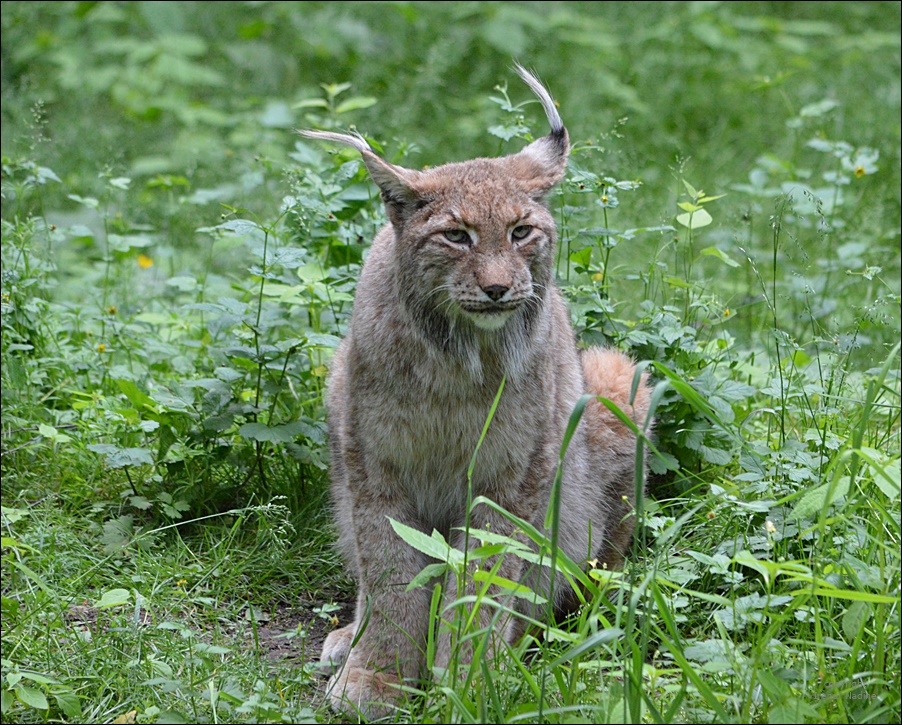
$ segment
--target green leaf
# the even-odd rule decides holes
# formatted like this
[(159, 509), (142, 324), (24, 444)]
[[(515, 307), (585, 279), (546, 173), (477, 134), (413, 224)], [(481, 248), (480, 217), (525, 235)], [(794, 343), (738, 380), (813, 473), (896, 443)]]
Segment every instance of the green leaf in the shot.
[(789, 520), (796, 520), (804, 518), (810, 518), (840, 498), (845, 496), (849, 490), (850, 480), (848, 476), (843, 476), (838, 481), (826, 483), (807, 492), (788, 515)]
[(132, 506), (141, 510), (147, 510), (151, 508), (152, 504), (146, 497), (138, 495), (128, 497), (129, 501)]
[(20, 605), (19, 601), (10, 597), (0, 596), (0, 613), (8, 625), (13, 626), (13, 619), (18, 616), (20, 612)]
[(411, 581), (406, 588), (408, 592), (414, 589), (424, 586), (435, 577), (443, 576), (448, 568), (448, 563), (432, 563), (423, 568)]
[(260, 225), (253, 221), (242, 219), (231, 219), (212, 228), (229, 232), (238, 236), (254, 236), (261, 235), (264, 231)]
[(27, 509), (4, 506), (0, 506), (0, 512), (5, 524), (12, 525), (26, 517), (30, 516), (31, 512)]
[(866, 461), (873, 475), (873, 481), (890, 500), (894, 500), (899, 497), (902, 492), (902, 472), (899, 458), (890, 460), (885, 454), (873, 448), (863, 446), (853, 452)]
[(799, 368), (802, 368), (808, 365), (812, 359), (804, 350), (794, 350), (791, 356), (792, 361), (795, 366)]
[(585, 653), (593, 650), (603, 644), (614, 641), (624, 635), (624, 630), (617, 628), (607, 628), (597, 632), (570, 648), (557, 658), (548, 664), (549, 669), (555, 668)]
[(692, 213), (700, 211), (702, 208), (701, 206), (694, 204), (690, 202), (678, 202), (678, 207), (687, 212)]
[(100, 599), (95, 602), (94, 606), (99, 609), (106, 609), (127, 604), (130, 602), (131, 594), (127, 589), (113, 589), (104, 593)]
[(307, 334), (306, 341), (308, 347), (313, 347), (335, 349), (341, 343), (341, 338), (334, 335), (322, 333), (314, 333), (312, 332)]
[(473, 575), (473, 580), (479, 582), (483, 582), (497, 586), (504, 590), (511, 595), (516, 597), (525, 599), (536, 605), (540, 605), (547, 604), (548, 600), (535, 592), (527, 586), (523, 584), (500, 576), (489, 571), (481, 570), (477, 570)]
[[(731, 561), (751, 568), (761, 574), (768, 586), (773, 583), (780, 574), (796, 577), (804, 581), (810, 580), (810, 570), (803, 565), (791, 562), (775, 562), (768, 559), (758, 559), (749, 550), (742, 550), (735, 555)], [(726, 606), (735, 606), (735, 601)]]
[(861, 601), (854, 601), (846, 610), (843, 614), (842, 619), (842, 628), (848, 642), (853, 643), (861, 629), (870, 617), (870, 608), (867, 602)]
[(329, 105), (325, 99), (319, 98), (303, 99), (292, 106), (293, 109), (310, 108), (315, 107), (328, 109)]
[(43, 185), (48, 179), (59, 183), (62, 183), (60, 178), (50, 169), (46, 167), (39, 167), (37, 169), (36, 177), (39, 183)]
[(334, 98), (346, 90), (350, 89), (352, 84), (348, 82), (342, 82), (344, 83), (320, 84), (330, 98)]
[(434, 531), (431, 537), (421, 531), (401, 523), (389, 517), (389, 522), (397, 534), (409, 545), (415, 549), (431, 557), (447, 563), (455, 564), (463, 561), (464, 556), (462, 551), (450, 546), (439, 532)]
[(12, 707), (15, 701), (15, 698), (12, 692), (4, 688), (5, 689), (0, 689), (0, 712), (6, 714)]
[(575, 264), (584, 269), (587, 269), (591, 260), (591, 254), (592, 250), (590, 246), (587, 246), (582, 249), (574, 252), (570, 254), (570, 260)]
[(337, 114), (345, 113), (350, 111), (362, 109), (370, 107), (377, 103), (377, 99), (375, 97), (363, 96), (358, 97), (352, 97), (347, 99), (338, 105), (335, 110)]
[(696, 198), (700, 196), (703, 192), (697, 190), (688, 182), (682, 179), (682, 182), (687, 191), (692, 198)]
[(495, 125), (488, 128), (489, 133), (503, 140), (508, 141), (519, 133), (520, 129), (517, 125), (498, 125)]
[(669, 286), (674, 287), (681, 289), (689, 289), (692, 285), (688, 282), (680, 278), (670, 276), (663, 279)]
[(59, 432), (55, 427), (44, 424), (39, 424), (38, 431), (40, 435), (56, 443), (65, 443), (71, 441), (71, 437)]
[(713, 256), (720, 260), (730, 267), (737, 268), (741, 265), (738, 263), (721, 250), (715, 247), (708, 247), (700, 251), (700, 256)]
[(75, 722), (80, 722), (83, 716), (79, 697), (73, 692), (64, 692), (60, 693), (54, 693), (53, 696), (60, 710), (71, 720)]
[(0, 540), (0, 545), (4, 548), (12, 548), (36, 552), (37, 550), (27, 545), (21, 543), (10, 537), (3, 536)]
[(44, 694), (39, 690), (19, 684), (15, 689), (16, 695), (21, 702), (27, 706), (36, 709), (45, 710), (49, 709), (49, 704)]
[(290, 442), (304, 433), (305, 427), (301, 422), (296, 421), (291, 423), (270, 426), (260, 423), (249, 423), (242, 425), (239, 429), (239, 434), (243, 437), (252, 440), (263, 442), (283, 443)]
[(133, 517), (129, 515), (125, 515), (106, 521), (103, 525), (103, 533), (101, 538), (101, 542), (104, 546), (104, 552), (109, 555), (114, 554), (123, 548), (130, 540), (134, 533)]
[(100, 205), (99, 201), (95, 198), (91, 197), (82, 197), (78, 195), (74, 194), (69, 194), (68, 198), (77, 203), (89, 208), (94, 209), (98, 209)]
[(113, 468), (121, 468), (142, 465), (154, 465), (153, 454), (148, 448), (131, 448), (121, 449), (105, 456), (107, 465)]
[(677, 216), (676, 221), (683, 226), (693, 230), (704, 227), (712, 223), (713, 219), (709, 213), (704, 209), (700, 209), (692, 214), (682, 214)]
[(49, 587), (49, 586), (43, 578), (22, 562), (10, 558), (6, 560), (10, 565), (19, 570), (38, 585), (49, 597), (54, 598), (56, 595), (53, 589)]
[(841, 104), (834, 99), (826, 99), (821, 101), (806, 105), (799, 111), (799, 116), (803, 118), (813, 118), (820, 117), (828, 113)]
[(328, 279), (329, 274), (325, 269), (322, 264), (316, 263), (309, 263), (297, 267), (295, 271), (296, 275), (305, 283), (310, 284)]

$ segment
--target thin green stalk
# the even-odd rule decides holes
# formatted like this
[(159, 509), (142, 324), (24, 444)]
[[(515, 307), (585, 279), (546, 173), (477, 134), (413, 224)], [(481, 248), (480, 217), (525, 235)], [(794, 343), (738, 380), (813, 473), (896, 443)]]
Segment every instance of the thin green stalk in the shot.
[(261, 275), (260, 288), (258, 294), (258, 304), (253, 332), (255, 348), (257, 360), (257, 375), (255, 397), (255, 407), (259, 407), (262, 390), (262, 375), (264, 366), (261, 358), (260, 345), (260, 322), (262, 317), (262, 313), (264, 290), (266, 279), (266, 261), (269, 237), (269, 232), (264, 229), (264, 242), (261, 266)]
[[(471, 457), (467, 472), (467, 496), (464, 526), (464, 538), (462, 571), (458, 583), (458, 597), (465, 595), (467, 586), (470, 544), (471, 515), (473, 506), (473, 475), (478, 455), (498, 406), (506, 383), (506, 374), (502, 379)], [(457, 659), (457, 648), (453, 648), (451, 655), (451, 660), (448, 666), (449, 671), (454, 675), (450, 682), (456, 682)], [(466, 618), (460, 616), (457, 620), (458, 627), (456, 642), (460, 642), (464, 632)], [(478, 601), (474, 605), (474, 612), (479, 605)]]

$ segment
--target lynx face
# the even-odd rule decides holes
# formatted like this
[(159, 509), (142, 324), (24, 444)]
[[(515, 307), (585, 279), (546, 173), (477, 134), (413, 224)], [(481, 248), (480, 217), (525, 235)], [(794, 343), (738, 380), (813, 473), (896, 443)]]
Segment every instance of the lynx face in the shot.
[(493, 159), (481, 158), (422, 171), (396, 166), (377, 156), (362, 137), (318, 131), (302, 131), (305, 136), (347, 144), (359, 150), (374, 182), (379, 186), (395, 234), (399, 295), (402, 302), (432, 336), (445, 337), (447, 322), (464, 321), (479, 330), (495, 331), (505, 327), (518, 312), (529, 310), (531, 300), (539, 302), (551, 277), (554, 222), (544, 203), (545, 195), (563, 178), (569, 152), (569, 137), (549, 93), (535, 77), (517, 65), (518, 74), (537, 95), (551, 124), (551, 133), (534, 141), (514, 155)]
[[(504, 160), (479, 160), (440, 167), (424, 175), (422, 187), (430, 187), (420, 209), (402, 223), (398, 236), (402, 281), (408, 301), (417, 309), (468, 323), (483, 331), (499, 330), (521, 309), (539, 300), (549, 277), (554, 239), (554, 221), (543, 204), (533, 199), (511, 176), (510, 164)], [(468, 178), (477, 175), (480, 180), (479, 185), (467, 184)]]

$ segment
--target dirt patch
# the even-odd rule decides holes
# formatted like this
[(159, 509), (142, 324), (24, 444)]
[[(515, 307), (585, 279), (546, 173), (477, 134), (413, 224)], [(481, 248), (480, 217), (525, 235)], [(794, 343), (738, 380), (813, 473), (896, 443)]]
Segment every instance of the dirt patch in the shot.
[(318, 662), (324, 641), (329, 632), (350, 622), (353, 616), (354, 602), (335, 600), (339, 608), (327, 616), (321, 616), (308, 607), (275, 603), (264, 607), (246, 606), (240, 609), (237, 618), (232, 607), (223, 604), (215, 623), (191, 607), (182, 612), (168, 610), (162, 615), (141, 607), (135, 622), (133, 614), (127, 616), (85, 604), (71, 604), (62, 614), (63, 621), (73, 630), (94, 634), (97, 630), (124, 629), (121, 625), (126, 618), (129, 624), (144, 627), (167, 620), (184, 622), (187, 626), (203, 632), (202, 639), (208, 641), (237, 640), (242, 651), (258, 649), (257, 653), (272, 663), (287, 663), (301, 665)]
[(256, 620), (256, 629), (250, 619), (252, 610), (246, 609), (242, 613), (246, 621), (242, 638), (252, 647), (258, 646), (266, 659), (272, 662), (293, 661), (299, 664), (310, 662), (317, 662), (326, 636), (337, 627), (350, 621), (353, 615), (353, 602), (336, 602), (342, 609), (334, 611), (335, 619), (325, 618), (313, 612), (308, 608), (300, 609), (287, 605), (277, 605), (267, 610), (265, 614), (255, 609), (253, 615)]

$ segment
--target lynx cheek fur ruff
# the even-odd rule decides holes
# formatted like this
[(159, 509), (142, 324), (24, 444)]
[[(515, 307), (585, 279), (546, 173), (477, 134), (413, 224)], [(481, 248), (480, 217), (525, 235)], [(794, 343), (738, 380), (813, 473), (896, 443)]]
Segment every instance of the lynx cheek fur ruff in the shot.
[[(304, 130), (304, 136), (350, 145), (358, 150), (385, 203), (390, 223), (377, 234), (361, 274), (349, 329), (332, 362), (328, 398), (333, 493), (341, 546), (358, 582), (356, 621), (328, 635), (321, 658), (339, 668), (329, 684), (334, 709), (357, 709), (369, 718), (387, 715), (404, 694), (396, 687), (402, 680), (422, 676), (431, 592), (425, 587), (406, 592), (406, 584), (432, 560), (405, 544), (390, 527), (389, 517), (429, 534), (436, 528), (456, 547), (463, 548), (468, 464), (503, 376), (507, 382), (471, 476), (474, 496), (484, 495), (542, 530), (563, 435), (572, 409), (584, 392), (611, 399), (642, 425), (648, 412), (649, 395), (644, 383), (629, 404), (635, 365), (620, 352), (595, 348), (579, 353), (567, 309), (553, 278), (555, 224), (544, 198), (564, 176), (569, 150), (568, 135), (550, 95), (537, 78), (518, 65), (517, 73), (541, 101), (552, 131), (511, 156), (451, 163), (424, 171), (401, 168), (378, 157), (361, 136)], [(620, 565), (633, 531), (635, 443), (632, 433), (603, 405), (591, 402), (567, 450), (563, 474), (559, 544), (577, 562), (595, 558), (610, 569)], [(510, 555), (500, 565), (499, 575), (547, 593), (547, 568), (540, 573)], [(509, 521), (483, 505), (472, 510), (471, 527), (514, 535)], [(500, 624), (497, 635), (513, 643), (524, 631), (520, 619)], [(435, 664), (445, 665), (450, 657), (450, 636), (439, 636)], [(573, 604), (563, 587), (556, 587), (554, 602), (560, 612)], [(483, 606), (486, 626), (493, 610)]]

